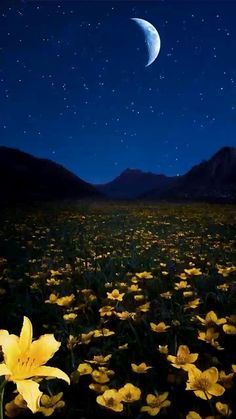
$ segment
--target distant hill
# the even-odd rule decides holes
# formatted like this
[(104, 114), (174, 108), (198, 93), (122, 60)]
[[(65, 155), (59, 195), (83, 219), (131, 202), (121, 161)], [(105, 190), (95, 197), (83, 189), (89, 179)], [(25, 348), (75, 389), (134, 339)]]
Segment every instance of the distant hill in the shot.
[(95, 187), (85, 182), (60, 165), (50, 160), (37, 158), (27, 153), (14, 149), (6, 147), (0, 147), (0, 202), (10, 203), (19, 202), (27, 202), (47, 200), (80, 199), (78, 198), (92, 197), (96, 198), (102, 195)]
[(164, 175), (154, 174), (150, 172), (144, 172), (140, 170), (134, 169), (126, 169), (116, 178), (112, 181), (106, 184), (102, 185), (95, 185), (98, 189), (109, 197), (115, 199), (134, 199), (139, 197), (139, 196), (148, 192), (152, 189), (158, 190), (159, 193), (172, 184), (174, 178), (170, 178)]
[(236, 148), (230, 147), (225, 147), (221, 149), (208, 160), (202, 162), (194, 167), (184, 175), (177, 178), (165, 190), (160, 191), (156, 188), (154, 188), (145, 194), (140, 194), (140, 198), (151, 199), (183, 200), (196, 201), (201, 201), (236, 202)]

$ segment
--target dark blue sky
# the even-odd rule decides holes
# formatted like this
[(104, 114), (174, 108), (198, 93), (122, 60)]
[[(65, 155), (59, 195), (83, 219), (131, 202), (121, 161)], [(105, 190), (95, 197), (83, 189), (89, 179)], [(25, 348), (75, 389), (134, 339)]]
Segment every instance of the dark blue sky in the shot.
[[(224, 145), (236, 146), (236, 1), (127, 1), (21, 1), (1, 0), (0, 9), (0, 144), (18, 148), (38, 156), (52, 159), (62, 164), (87, 181), (98, 183), (110, 180), (128, 167), (172, 175), (184, 173), (194, 164), (209, 157)], [(157, 29), (161, 38), (161, 51), (155, 62), (150, 67), (145, 67), (148, 57), (143, 33), (130, 17), (138, 17), (150, 21)]]

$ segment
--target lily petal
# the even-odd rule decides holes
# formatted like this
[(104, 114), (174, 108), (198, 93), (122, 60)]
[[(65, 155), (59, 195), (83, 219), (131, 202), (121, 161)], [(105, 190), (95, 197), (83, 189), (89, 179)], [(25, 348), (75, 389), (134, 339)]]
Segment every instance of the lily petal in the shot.
[(16, 335), (11, 334), (2, 338), (2, 353), (3, 351), (4, 359), (5, 363), (10, 370), (14, 371), (14, 368), (17, 363), (17, 359), (19, 358), (20, 354), (19, 337), (15, 336)]
[(30, 320), (25, 316), (24, 317), (22, 329), (20, 334), (19, 345), (22, 353), (26, 352), (29, 349), (32, 342), (32, 334), (33, 336), (32, 324)]
[(2, 330), (4, 329), (0, 330), (0, 346), (2, 346), (8, 337), (9, 336), (9, 332), (6, 330)]
[(7, 364), (1, 363), (0, 366), (0, 376), (5, 375), (11, 375), (11, 372), (6, 365)]
[(48, 366), (40, 366), (42, 367), (35, 368), (34, 371), (34, 375), (39, 377), (41, 376), (58, 378), (63, 380), (70, 384), (70, 379), (68, 376), (68, 375), (58, 368), (56, 368)]
[(39, 384), (38, 384), (32, 380), (21, 380), (16, 382), (18, 392), (22, 395), (23, 398), (27, 403), (28, 408), (34, 413), (39, 409), (40, 405), (40, 399), (43, 393), (39, 390)]
[(35, 359), (35, 363), (39, 366), (45, 364), (48, 360), (52, 358), (55, 353), (59, 348), (61, 344), (60, 342), (59, 342), (55, 339), (53, 334), (47, 334), (43, 335), (37, 340), (32, 343), (30, 349), (30, 357), (34, 359)]

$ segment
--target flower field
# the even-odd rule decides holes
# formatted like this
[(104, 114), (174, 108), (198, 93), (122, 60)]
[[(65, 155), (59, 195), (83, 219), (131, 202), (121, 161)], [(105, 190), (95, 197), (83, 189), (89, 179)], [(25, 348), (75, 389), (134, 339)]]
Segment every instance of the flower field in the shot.
[(142, 419), (150, 417), (181, 419), (236, 418), (236, 216), (235, 207), (218, 205), (140, 204), (85, 203), (80, 205), (56, 206), (45, 205), (37, 208), (2, 211), (0, 235), (0, 345), (1, 349), (0, 380), (0, 402), (2, 409), (0, 417), (36, 417), (51, 416), (57, 418), (103, 419), (116, 417)]

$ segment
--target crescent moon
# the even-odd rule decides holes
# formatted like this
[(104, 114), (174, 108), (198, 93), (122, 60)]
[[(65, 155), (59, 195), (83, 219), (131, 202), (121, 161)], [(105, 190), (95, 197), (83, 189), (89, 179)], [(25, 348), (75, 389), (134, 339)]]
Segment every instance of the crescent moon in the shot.
[(161, 43), (160, 37), (158, 32), (154, 26), (149, 22), (143, 19), (137, 18), (131, 18), (131, 20), (135, 21), (143, 31), (145, 36), (145, 41), (147, 45), (148, 51), (148, 62), (146, 65), (146, 67), (150, 66), (156, 59), (160, 51)]

